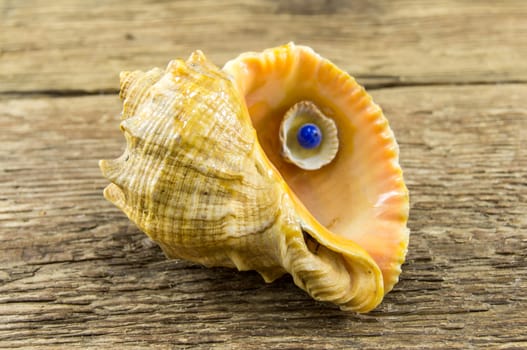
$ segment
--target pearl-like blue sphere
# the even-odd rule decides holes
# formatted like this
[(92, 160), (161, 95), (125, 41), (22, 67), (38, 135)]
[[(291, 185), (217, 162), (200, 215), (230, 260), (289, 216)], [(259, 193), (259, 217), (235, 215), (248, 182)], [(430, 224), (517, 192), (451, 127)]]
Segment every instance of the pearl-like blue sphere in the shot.
[(322, 140), (322, 134), (320, 129), (317, 125), (310, 123), (306, 123), (299, 128), (297, 134), (297, 140), (300, 145), (304, 148), (308, 149), (312, 149), (318, 147)]

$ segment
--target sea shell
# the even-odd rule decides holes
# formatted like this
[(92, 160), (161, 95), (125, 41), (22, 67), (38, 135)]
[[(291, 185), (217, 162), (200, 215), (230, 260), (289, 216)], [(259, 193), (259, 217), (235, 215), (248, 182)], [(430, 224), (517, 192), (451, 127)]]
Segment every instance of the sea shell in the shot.
[[(126, 150), (118, 159), (100, 162), (102, 173), (112, 182), (104, 191), (104, 196), (122, 210), (138, 227), (159, 244), (168, 257), (187, 259), (208, 266), (224, 266), (258, 271), (268, 283), (285, 273), (290, 273), (295, 283), (317, 300), (333, 302), (345, 310), (365, 312), (376, 307), (397, 278), (406, 249), (408, 232), (405, 226), (408, 208), (408, 196), (397, 161), (398, 151), (392, 134), (380, 110), (351, 78), (307, 48), (291, 44), (259, 54), (247, 53), (230, 62), (221, 70), (208, 61), (200, 51), (194, 52), (187, 61), (173, 60), (165, 69), (121, 73), (121, 97), (124, 101), (121, 126), (127, 142)], [(306, 171), (282, 159), (280, 155), (279, 127), (285, 111), (305, 97), (314, 102), (326, 116), (331, 116), (337, 124), (341, 146), (334, 160), (319, 170)], [(297, 92), (291, 89), (291, 78), (306, 77)], [(333, 98), (325, 85), (341, 86)]]
[[(334, 120), (322, 114), (315, 104), (309, 101), (302, 101), (293, 105), (285, 114), (281, 123), (279, 134), (282, 151), (282, 156), (284, 160), (294, 164), (300, 168), (306, 170), (316, 170), (330, 163), (336, 156), (338, 149), (338, 130)], [(303, 137), (301, 132), (305, 130), (313, 130), (309, 133)]]

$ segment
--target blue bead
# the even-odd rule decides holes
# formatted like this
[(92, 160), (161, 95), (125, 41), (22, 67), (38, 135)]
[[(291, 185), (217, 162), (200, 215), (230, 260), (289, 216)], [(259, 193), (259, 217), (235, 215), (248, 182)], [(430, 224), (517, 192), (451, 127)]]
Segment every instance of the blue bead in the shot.
[(318, 126), (312, 123), (308, 123), (303, 125), (298, 129), (297, 136), (297, 140), (300, 145), (304, 148), (309, 149), (317, 148), (320, 144), (322, 139), (322, 134)]

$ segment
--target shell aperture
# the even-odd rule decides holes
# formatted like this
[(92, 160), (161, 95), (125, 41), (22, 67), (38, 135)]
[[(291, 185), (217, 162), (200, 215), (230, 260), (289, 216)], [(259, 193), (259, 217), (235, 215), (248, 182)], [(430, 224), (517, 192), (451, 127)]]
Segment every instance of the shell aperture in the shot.
[[(398, 281), (406, 254), (409, 238), (407, 224), (409, 209), (409, 196), (399, 164), (399, 149), (393, 133), (380, 107), (374, 103), (370, 95), (353, 78), (308, 47), (290, 43), (285, 45), (258, 52), (247, 52), (226, 63), (224, 68), (233, 78), (243, 95), (260, 143), (267, 156), (302, 203), (317, 220), (328, 229), (359, 244), (375, 259), (383, 274), (385, 292), (389, 292)], [(335, 124), (338, 134), (338, 152), (327, 164), (308, 171), (297, 163), (305, 163), (304, 150), (297, 150), (293, 144), (283, 148), (284, 134), (281, 130), (288, 114), (304, 102), (307, 101)]]
[[(316, 171), (307, 171), (284, 159), (282, 152), (280, 127), (290, 110), (304, 101), (310, 101), (339, 128), (337, 140), (348, 132), (342, 113), (326, 103), (326, 97), (318, 98), (314, 91), (297, 97), (293, 92), (285, 104), (277, 103), (273, 119), (263, 114), (267, 108), (264, 103), (248, 93), (255, 77), (265, 78), (268, 73), (254, 74), (254, 70), (245, 70), (251, 76), (242, 76), (238, 68), (247, 64), (248, 53), (230, 62), (221, 70), (207, 60), (200, 51), (195, 51), (187, 61), (177, 60), (170, 62), (166, 70), (156, 69), (146, 72), (121, 73), (121, 94), (123, 109), (121, 127), (127, 143), (126, 150), (120, 158), (100, 162), (102, 173), (112, 183), (104, 190), (104, 196), (122, 210), (139, 228), (160, 245), (167, 257), (187, 259), (204, 265), (234, 267), (240, 270), (256, 270), (268, 283), (285, 273), (291, 274), (295, 283), (315, 299), (334, 303), (344, 310), (367, 312), (381, 303), (385, 290), (387, 265), (399, 260), (392, 257), (405, 251), (405, 246), (386, 253), (385, 263), (378, 257), (394, 244), (404, 243), (404, 238), (393, 239), (393, 219), (378, 218), (388, 232), (385, 236), (390, 244), (381, 244), (376, 252), (367, 243), (365, 248), (347, 229), (350, 221), (366, 222), (364, 234), (371, 234), (369, 205), (363, 205), (367, 215), (360, 217), (355, 211), (345, 225), (327, 223), (327, 215), (342, 219), (345, 215), (322, 196), (317, 199), (309, 196), (319, 196), (323, 188), (305, 191), (312, 184), (321, 185), (320, 175), (342, 175), (342, 169), (351, 164), (345, 161), (354, 149), (347, 138), (341, 138), (342, 145), (330, 163)], [(393, 217), (388, 207), (396, 204), (404, 217), (404, 204), (393, 200), (399, 198), (398, 191), (391, 191), (377, 207)], [(287, 140), (293, 139), (300, 148), (296, 135), (303, 122), (294, 130), (287, 128)], [(320, 123), (316, 123), (322, 134), (321, 144), (311, 150), (321, 149), (328, 137)], [(349, 186), (355, 181), (354, 174), (349, 174), (339, 181)], [(348, 190), (338, 187), (346, 196), (357, 188), (355, 183)], [(272, 91), (260, 91), (264, 97), (274, 98)], [(328, 176), (325, 184), (335, 185), (335, 177)], [(320, 211), (316, 199), (327, 207), (327, 212)], [(299, 47), (289, 46), (288, 56)], [(264, 130), (262, 120), (268, 122), (269, 130)], [(279, 93), (283, 95), (283, 88), (276, 84)], [(258, 69), (259, 63), (255, 60), (253, 68)]]

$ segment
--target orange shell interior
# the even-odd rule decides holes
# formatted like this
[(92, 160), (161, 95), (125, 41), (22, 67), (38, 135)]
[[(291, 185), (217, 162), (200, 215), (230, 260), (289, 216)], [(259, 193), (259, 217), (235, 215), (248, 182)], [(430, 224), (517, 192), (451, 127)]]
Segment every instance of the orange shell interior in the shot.
[[(267, 156), (293, 191), (313, 216), (330, 231), (355, 242), (367, 251), (378, 264), (383, 274), (385, 292), (390, 291), (398, 280), (407, 250), (409, 232), (406, 226), (408, 217), (409, 203), (408, 193), (398, 161), (398, 146), (389, 125), (380, 108), (354, 79), (309, 48), (290, 44), (256, 53), (245, 53), (227, 63), (223, 69), (231, 75), (245, 99), (260, 144)], [(340, 146), (335, 159), (329, 164), (316, 171), (303, 170), (283, 159), (280, 152), (279, 127), (285, 112), (296, 103), (303, 100), (313, 101), (325, 115), (333, 119), (337, 123)]]

